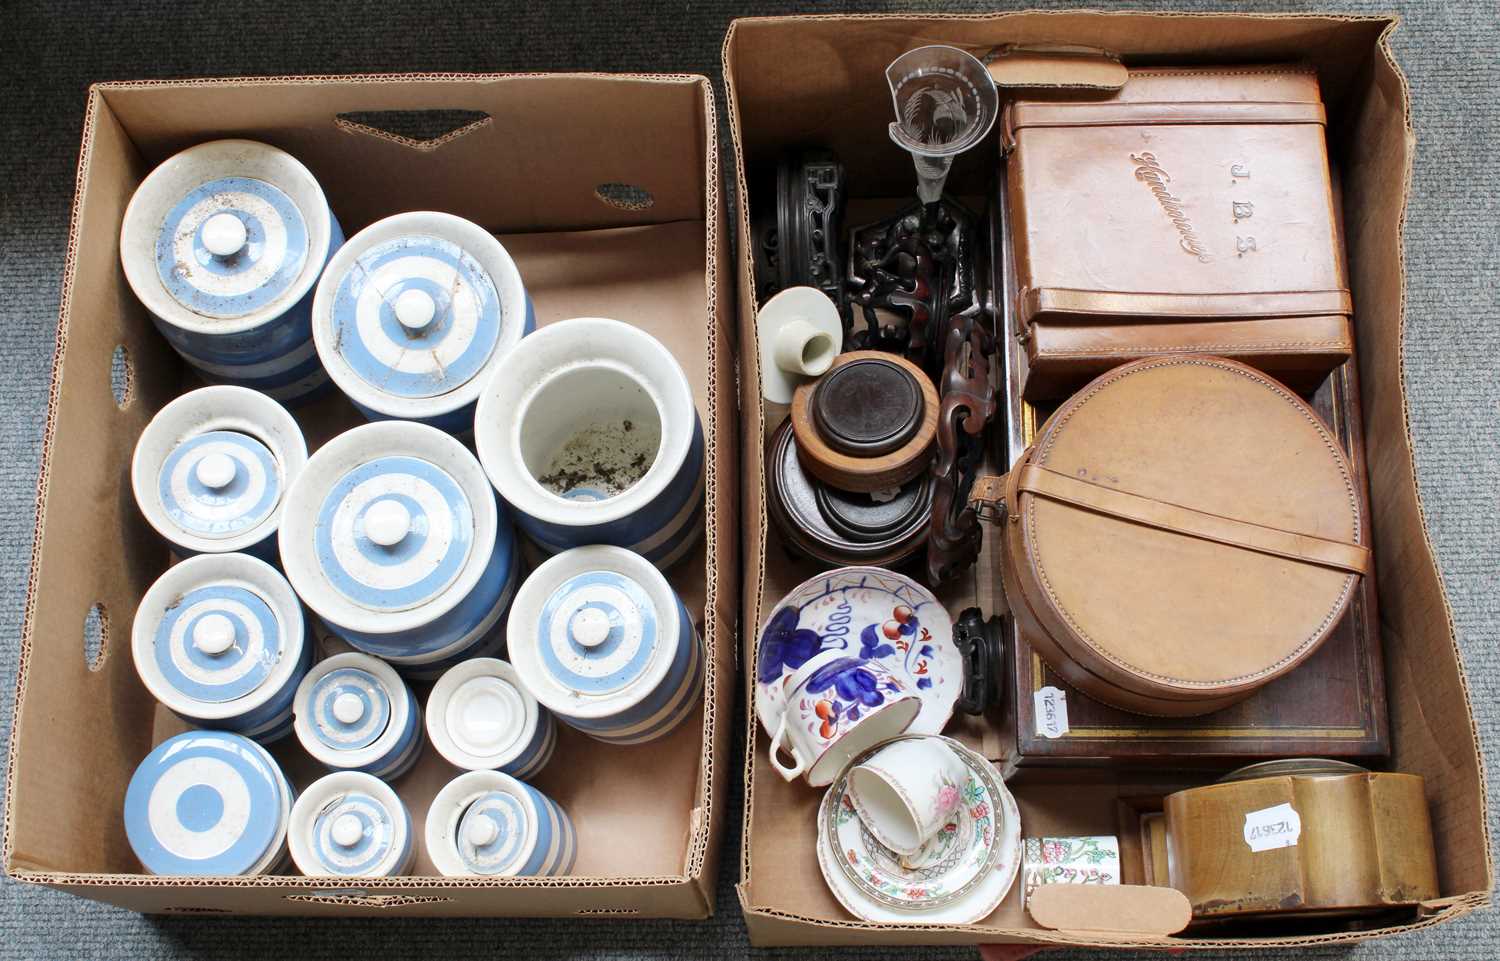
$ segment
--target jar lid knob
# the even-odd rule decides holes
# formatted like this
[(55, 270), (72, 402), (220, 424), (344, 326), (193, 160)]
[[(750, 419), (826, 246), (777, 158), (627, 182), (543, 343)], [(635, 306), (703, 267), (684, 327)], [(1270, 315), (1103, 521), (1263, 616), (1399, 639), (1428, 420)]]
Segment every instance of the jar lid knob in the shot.
[(201, 458), (195, 466), (194, 473), (197, 480), (210, 490), (220, 490), (226, 487), (235, 479), (237, 472), (237, 465), (234, 458), (222, 452), (212, 452)]
[(248, 238), (247, 228), (241, 218), (232, 213), (226, 211), (212, 215), (203, 223), (201, 235), (203, 245), (214, 257), (227, 258), (239, 253), (246, 245)]
[(233, 645), (236, 633), (233, 622), (224, 614), (213, 613), (203, 616), (192, 628), (192, 643), (198, 651), (211, 656), (218, 656), (229, 650)]
[(345, 848), (352, 847), (357, 844), (363, 835), (363, 827), (358, 817), (352, 814), (346, 813), (335, 819), (330, 832), (334, 843)]
[(364, 531), (369, 540), (382, 547), (393, 547), (402, 541), (410, 532), (412, 519), (409, 510), (396, 499), (386, 498), (377, 501), (368, 508), (363, 521)]

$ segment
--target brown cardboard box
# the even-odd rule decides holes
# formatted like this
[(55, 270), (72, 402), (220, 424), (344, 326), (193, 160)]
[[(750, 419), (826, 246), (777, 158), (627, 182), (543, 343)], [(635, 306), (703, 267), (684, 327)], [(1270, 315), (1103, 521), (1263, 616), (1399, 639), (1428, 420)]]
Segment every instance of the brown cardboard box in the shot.
[[(755, 944), (879, 944), (1007, 942), (1170, 947), (1281, 946), (1351, 941), (1447, 921), (1488, 904), (1493, 883), (1481, 760), (1450, 613), (1422, 521), (1402, 387), (1403, 263), (1400, 232), (1415, 146), (1408, 116), (1406, 83), (1388, 48), (1391, 18), (1302, 15), (1185, 15), (1068, 11), (983, 15), (772, 18), (735, 21), (724, 44), (724, 68), (741, 203), (738, 208), (740, 335), (745, 360), (742, 393), (745, 438), (762, 438), (765, 426), (758, 388), (750, 228), (746, 180), (789, 147), (818, 144), (834, 149), (848, 167), (851, 203), (897, 205), (915, 186), (910, 157), (887, 139), (890, 102), (883, 71), (898, 54), (924, 43), (953, 43), (982, 57), (1004, 45), (1090, 47), (1117, 52), (1128, 62), (1161, 64), (1305, 61), (1316, 67), (1328, 107), (1330, 152), (1344, 174), (1344, 203), (1364, 418), (1390, 716), (1392, 769), (1425, 776), (1436, 842), (1442, 896), (1405, 915), (1355, 927), (1337, 921), (1265, 922), (1249, 932), (1174, 936), (1088, 932), (1083, 924), (1044, 931), (1023, 909), (1015, 889), (997, 911), (977, 925), (867, 924), (844, 912), (823, 883), (812, 848), (818, 792), (782, 781), (768, 765), (748, 686), (745, 816), (740, 897)], [(1026, 835), (1114, 834), (1118, 799), (1158, 795), (1171, 788), (1166, 775), (1065, 771), (1023, 772), (1012, 783)], [(753, 665), (755, 632), (776, 601), (815, 568), (789, 559), (765, 519), (762, 448), (745, 445), (744, 657)], [(975, 602), (990, 612), (1001, 608), (995, 538), (989, 538), (972, 575), (939, 593), (952, 613)], [(947, 189), (959, 197), (983, 196), (998, 161), (994, 136), (956, 162)], [(965, 722), (956, 733), (973, 743), (994, 737), (983, 726)]]
[[(579, 74), (289, 78), (106, 84), (91, 89), (80, 158), (40, 479), (4, 827), (4, 867), (10, 876), (143, 911), (334, 915), (632, 915), (701, 918), (712, 912), (733, 695), (738, 483), (734, 356), (727, 286), (717, 282), (727, 258), (711, 87), (705, 77)], [(135, 675), (129, 650), (130, 625), (138, 599), (167, 563), (167, 551), (134, 507), (128, 477), (132, 448), (144, 424), (170, 398), (195, 384), (127, 287), (118, 258), (121, 213), (137, 184), (156, 163), (186, 146), (223, 135), (261, 139), (292, 152), (316, 174), (347, 234), (398, 210), (433, 209), (462, 215), (500, 234), (524, 275), (541, 324), (576, 315), (610, 316), (641, 326), (668, 343), (690, 376), (708, 442), (707, 533), (699, 552), (669, 573), (706, 640), (703, 714), (663, 741), (634, 749), (603, 745), (564, 728), (556, 757), (536, 783), (569, 811), (580, 835), (575, 875), (560, 878), (462, 879), (438, 877), (421, 849), (420, 826), (430, 797), (456, 772), (432, 750), (397, 785), (417, 825), (417, 875), (333, 887), (301, 877), (169, 878), (143, 874), (125, 839), (120, 810), (132, 770), (154, 744), (183, 726), (154, 702)], [(362, 111), (431, 111), (469, 111), (458, 131), (426, 142), (374, 130)], [(339, 396), (298, 412), (312, 447), (363, 419)], [(93, 605), (104, 617), (101, 661), (86, 665), (79, 634)], [(274, 748), (299, 786), (321, 773), (293, 742)], [(129, 376), (124, 403), (111, 401), (111, 356), (123, 345)], [(616, 204), (609, 183), (648, 190), (650, 205), (632, 192)]]

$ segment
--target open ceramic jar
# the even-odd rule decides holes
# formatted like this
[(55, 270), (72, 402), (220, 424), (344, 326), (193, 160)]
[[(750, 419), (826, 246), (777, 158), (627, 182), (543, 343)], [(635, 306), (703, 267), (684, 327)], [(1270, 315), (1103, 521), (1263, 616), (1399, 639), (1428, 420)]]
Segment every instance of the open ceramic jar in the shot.
[(664, 569), (685, 557), (703, 533), (704, 437), (686, 374), (665, 346), (650, 335), (623, 322), (601, 318), (575, 318), (547, 326), (521, 341), (479, 397), (474, 440), (486, 472), (503, 499), (516, 510), (518, 524), (538, 547), (549, 554), (583, 545), (605, 544), (629, 548)]

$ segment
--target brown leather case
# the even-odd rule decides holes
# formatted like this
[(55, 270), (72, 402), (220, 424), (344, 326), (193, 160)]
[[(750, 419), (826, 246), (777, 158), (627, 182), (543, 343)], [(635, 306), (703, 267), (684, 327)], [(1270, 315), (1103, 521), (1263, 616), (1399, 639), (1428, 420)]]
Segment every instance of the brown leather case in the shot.
[(1062, 678), (1094, 699), (1137, 714), (1195, 716), (1232, 705), (1301, 663), (1321, 644), (1344, 614), (1370, 560), (1357, 478), (1333, 435), (1310, 408), (1282, 385), (1240, 363), (1204, 355), (1144, 359), (1117, 368), (1095, 380), (1056, 411), (1005, 478), (1002, 570), (1007, 598), (1023, 636)]
[(1014, 293), (1025, 349), (1024, 396), (1032, 401), (1061, 397), (1113, 365), (1160, 353), (1209, 353), (1243, 361), (1308, 392), (1353, 352), (1352, 307), (1337, 236), (1319, 86), (1313, 71), (1291, 65), (1236, 68), (1131, 69), (1126, 85), (1104, 98), (1069, 96), (1017, 100), (1007, 104), (1002, 118), (1016, 287)]

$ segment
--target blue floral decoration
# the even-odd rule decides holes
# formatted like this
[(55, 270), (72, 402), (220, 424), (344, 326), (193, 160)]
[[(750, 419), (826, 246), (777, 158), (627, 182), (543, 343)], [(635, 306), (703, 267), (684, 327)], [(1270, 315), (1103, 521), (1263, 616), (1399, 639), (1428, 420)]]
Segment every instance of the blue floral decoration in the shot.
[(761, 638), (758, 656), (757, 675), (760, 682), (769, 684), (780, 679), (786, 669), (796, 670), (821, 649), (821, 636), (813, 630), (798, 628), (800, 610), (795, 606), (786, 606), (773, 614)]
[(861, 641), (860, 656), (866, 659), (874, 659), (889, 655), (894, 653), (894, 647), (888, 643), (882, 643), (878, 625), (870, 624), (865, 627), (861, 633)]
[(881, 690), (881, 684), (875, 673), (866, 668), (864, 660), (850, 657), (836, 660), (819, 668), (807, 681), (806, 691), (816, 694), (831, 691), (828, 699), (832, 701), (835, 715), (841, 711), (848, 720), (853, 721), (861, 717), (861, 708), (867, 709), (879, 706), (885, 702), (885, 696)]

